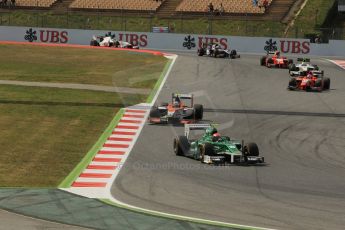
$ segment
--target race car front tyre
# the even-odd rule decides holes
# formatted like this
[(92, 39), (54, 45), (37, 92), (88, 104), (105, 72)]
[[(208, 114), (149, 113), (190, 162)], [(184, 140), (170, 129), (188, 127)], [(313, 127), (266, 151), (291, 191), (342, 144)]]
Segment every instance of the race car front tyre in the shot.
[(237, 51), (235, 50), (231, 50), (230, 53), (230, 58), (232, 59), (239, 58), (240, 55), (237, 55)]
[(329, 90), (330, 88), (330, 79), (328, 78), (324, 78), (323, 81), (323, 89), (325, 90)]
[(271, 66), (274, 65), (274, 62), (272, 58), (268, 58), (267, 63), (267, 67), (269, 68), (273, 67)]
[(264, 56), (262, 56), (260, 60), (260, 65), (263, 66), (264, 66), (266, 61), (266, 57)]
[(245, 156), (259, 156), (259, 149), (256, 143), (251, 142), (246, 144), (245, 145), (243, 151)]
[(213, 53), (215, 59), (216, 58), (217, 58), (219, 54), (219, 52), (216, 48), (214, 51), (214, 55)]
[(150, 118), (160, 118), (161, 116), (159, 109), (157, 107), (153, 107), (150, 111), (149, 118), (150, 121)]
[(216, 155), (215, 154), (215, 152), (212, 144), (208, 143), (206, 143), (200, 146), (200, 160), (202, 164), (204, 161), (204, 159), (205, 155), (212, 156)]
[(297, 87), (297, 82), (295, 78), (291, 78), (289, 81), (288, 87), (290, 88), (288, 89), (293, 89)]
[(169, 103), (167, 102), (162, 102), (160, 105), (163, 107), (165, 107), (169, 105)]
[(194, 107), (194, 118), (197, 120), (202, 120), (203, 116), (203, 105), (199, 104), (194, 104), (193, 109)]
[(188, 151), (189, 151), (190, 145), (190, 144), (186, 136), (178, 136), (178, 137), (174, 139), (174, 145), (173, 143), (174, 149), (174, 151), (177, 156), (185, 156)]

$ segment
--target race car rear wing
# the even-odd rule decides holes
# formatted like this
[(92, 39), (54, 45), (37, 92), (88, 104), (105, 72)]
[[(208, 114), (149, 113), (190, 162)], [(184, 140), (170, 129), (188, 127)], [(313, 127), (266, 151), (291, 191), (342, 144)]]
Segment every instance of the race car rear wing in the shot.
[(322, 70), (309, 70), (307, 71), (289, 71), (290, 75), (293, 76), (307, 76), (308, 71), (312, 72), (312, 73), (315, 77), (316, 75), (321, 77), (322, 76), (324, 75), (324, 71)]
[(310, 58), (297, 58), (297, 61), (300, 62), (310, 62)]
[(191, 100), (191, 106), (193, 106), (194, 101), (193, 94), (186, 94), (172, 93), (172, 103), (173, 103), (175, 98), (179, 97), (179, 99), (187, 99)]
[(267, 54), (271, 54), (271, 55), (275, 54), (276, 51), (268, 51)]
[(190, 131), (193, 130), (206, 130), (206, 129), (211, 127), (211, 124), (185, 124), (185, 135), (188, 139)]
[(178, 96), (180, 99), (192, 99), (193, 98), (193, 94), (186, 94), (172, 93), (172, 97), (175, 98)]

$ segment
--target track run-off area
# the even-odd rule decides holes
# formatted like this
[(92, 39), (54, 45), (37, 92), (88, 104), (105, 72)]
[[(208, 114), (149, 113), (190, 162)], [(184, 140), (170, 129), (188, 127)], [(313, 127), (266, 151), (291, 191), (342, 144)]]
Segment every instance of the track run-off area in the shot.
[(286, 90), (290, 76), (286, 69), (270, 69), (259, 65), (260, 56), (244, 55), (235, 60), (199, 57), (194, 54), (179, 54), (175, 64), (157, 99), (156, 104), (169, 101), (173, 92), (195, 94), (195, 103), (204, 105), (204, 119), (216, 123), (221, 134), (237, 139), (242, 139), (256, 142), (267, 163), (265, 166), (225, 166), (215, 167), (202, 164), (195, 160), (175, 156), (173, 152), (173, 138), (177, 135), (182, 135), (184, 130), (182, 126), (151, 125), (146, 123), (126, 162), (119, 173), (111, 189), (112, 196), (120, 201), (134, 206), (157, 211), (205, 219), (275, 229), (342, 229), (345, 224), (345, 182), (344, 178), (345, 174), (345, 75), (343, 69), (326, 59), (312, 57), (311, 62), (318, 65), (331, 80), (331, 90), (319, 93), (290, 91)]

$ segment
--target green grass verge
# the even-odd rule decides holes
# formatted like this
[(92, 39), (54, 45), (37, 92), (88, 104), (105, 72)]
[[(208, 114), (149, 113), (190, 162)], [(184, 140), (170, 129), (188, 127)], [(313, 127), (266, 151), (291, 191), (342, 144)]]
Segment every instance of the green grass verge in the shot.
[[(73, 183), (83, 170), (91, 161), (100, 149), (107, 138), (111, 135), (112, 131), (120, 119), (124, 111), (121, 109), (116, 115), (110, 123), (107, 128), (103, 133), (95, 144), (81, 161), (73, 170), (64, 180), (58, 187), (61, 188), (66, 188), (70, 187), (72, 183)], [(146, 100), (146, 103), (150, 103), (153, 99), (157, 92), (170, 66), (172, 62), (171, 58), (166, 64), (163, 71), (162, 72), (160, 78), (159, 78), (150, 94)]]
[(159, 76), (167, 61), (166, 58), (156, 55), (142, 53), (138, 54), (134, 52), (108, 50), (106, 49), (85, 49), (66, 47), (52, 47), (21, 45), (0, 45), (0, 79), (12, 80), (45, 82), (90, 84), (122, 87), (143, 88), (153, 88)]
[[(55, 187), (59, 185), (67, 188), (79, 173), (83, 166), (89, 162), (103, 143), (115, 125), (121, 113), (121, 108), (143, 102), (147, 99), (147, 95), (125, 94), (84, 90), (7, 85), (0, 85), (0, 124), (2, 128), (0, 132), (0, 144), (1, 148), (0, 161), (0, 185), (4, 187)], [(9, 80), (15, 80), (70, 83), (82, 83), (143, 88), (153, 88), (166, 65), (167, 59), (160, 56), (130, 52), (112, 51), (108, 49), (101, 50), (58, 47), (42, 47), (26, 45), (0, 45), (0, 69), (0, 79)], [(104, 58), (110, 67), (104, 66), (104, 62), (99, 61), (94, 65), (88, 64)], [(83, 74), (78, 73), (79, 68)]]
[(65, 179), (60, 183), (58, 187), (61, 188), (69, 188), (71, 185), (85, 168), (92, 160), (93, 158), (102, 147), (105, 142), (107, 139), (111, 134), (114, 128), (122, 116), (123, 112), (124, 114), (124, 109), (120, 109), (99, 138), (89, 151), (84, 157)]
[(162, 72), (160, 77), (156, 83), (153, 89), (150, 94), (146, 100), (146, 103), (151, 103), (156, 94), (160, 87), (165, 76), (166, 75), (169, 68), (172, 63), (172, 61), (170, 58), (169, 60), (166, 64), (163, 71)]
[(112, 93), (108, 93), (80, 90), (74, 90), (32, 87), (0, 85), (0, 124), (2, 128), (0, 132), (0, 144), (1, 148), (0, 161), (0, 184), (4, 187), (55, 187), (68, 175), (95, 143), (106, 128), (119, 109), (115, 107), (123, 104), (135, 104), (145, 100), (146, 95), (119, 95)]
[(286, 26), (278, 21), (231, 21), (231, 23), (224, 23), (224, 21), (217, 21), (219, 20), (213, 22), (212, 29), (213, 34), (223, 34), (235, 36), (239, 36), (262, 37), (282, 37)]
[(317, 33), (321, 33), (320, 32), (317, 28), (324, 23), (329, 11), (333, 5), (335, 1), (336, 0), (308, 0), (308, 2), (295, 21), (294, 25), (289, 31), (288, 36), (291, 37), (297, 36), (300, 37), (304, 37), (305, 34)]

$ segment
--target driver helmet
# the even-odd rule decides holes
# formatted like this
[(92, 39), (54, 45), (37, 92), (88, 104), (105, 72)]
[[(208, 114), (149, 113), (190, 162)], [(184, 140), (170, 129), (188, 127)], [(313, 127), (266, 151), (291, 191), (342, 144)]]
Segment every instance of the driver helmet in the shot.
[(220, 135), (217, 131), (215, 134), (214, 132), (212, 136), (215, 137), (220, 137)]
[(312, 72), (310, 71), (308, 71), (307, 76), (307, 78), (312, 78), (313, 76)]
[(179, 107), (180, 105), (180, 99), (177, 95), (174, 99), (173, 103), (174, 107)]
[(212, 141), (215, 142), (219, 141), (221, 137), (221, 136), (218, 132), (214, 132), (216, 133), (213, 133), (212, 137)]

